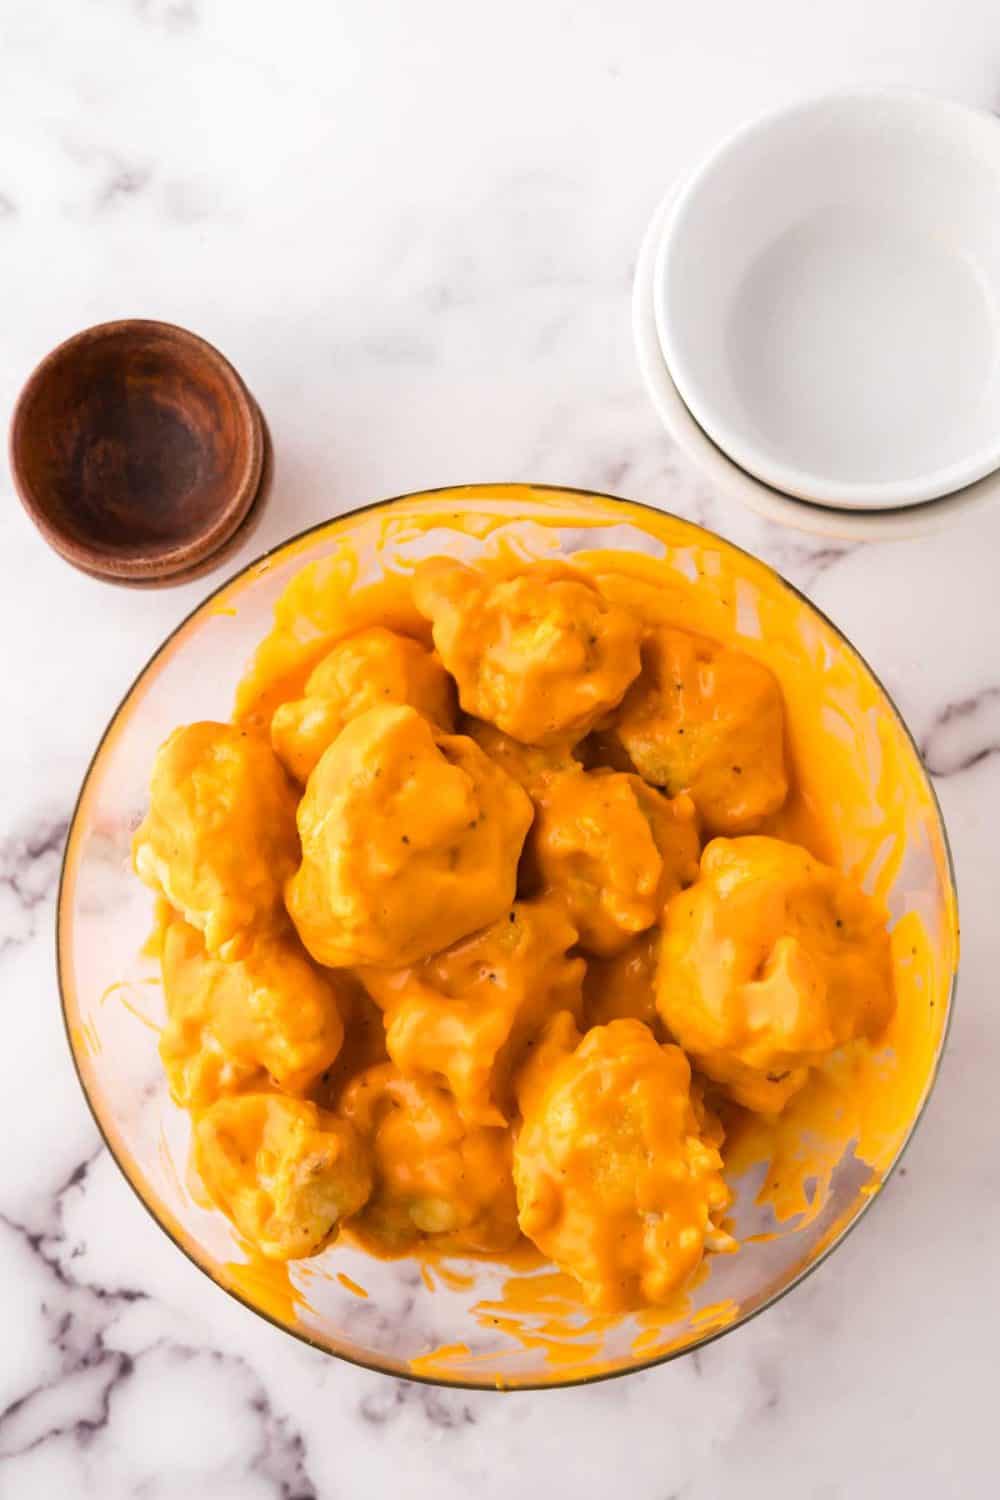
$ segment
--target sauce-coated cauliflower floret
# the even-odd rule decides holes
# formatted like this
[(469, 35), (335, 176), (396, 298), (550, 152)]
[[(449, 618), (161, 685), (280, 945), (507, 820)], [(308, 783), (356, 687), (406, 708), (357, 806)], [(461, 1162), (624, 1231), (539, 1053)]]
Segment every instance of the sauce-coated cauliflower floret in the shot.
[(735, 1101), (757, 1111), (778, 1112), (806, 1080), (809, 1068), (852, 1038), (876, 1036), (891, 1016), (894, 1004), (890, 949), (885, 910), (842, 875), (819, 861), (804, 848), (769, 837), (753, 836), (732, 840), (716, 839), (703, 852), (699, 882), (674, 898), (666, 910), (657, 989), (657, 1004), (665, 1024), (703, 1072), (725, 1088)]
[(747, 655), (683, 630), (661, 628), (652, 633), (643, 644), (643, 669), (615, 717), (614, 732), (641, 776), (671, 793), (689, 792), (708, 831), (714, 834), (750, 833), (783, 805), (788, 791), (784, 758), (784, 706), (779, 684), (768, 668)]
[(255, 1081), (258, 1086), (269, 1076), (277, 1087), (293, 1093), (305, 1092), (336, 1059), (343, 1037), (338, 979), (317, 969), (304, 954), (293, 931), (263, 931), (253, 941), (241, 959), (227, 963), (207, 954), (200, 932), (174, 916), (163, 935), (161, 962), (168, 1021), (160, 1040), (160, 1052), (175, 1101), (186, 1107), (200, 1108)]
[(236, 958), (250, 943), (251, 930), (270, 924), (281, 911), (282, 888), (298, 859), (294, 792), (269, 743), (251, 733), (223, 723), (202, 722), (176, 729), (159, 749), (153, 769), (149, 811), (133, 839), (134, 866), (142, 879), (159, 892), (189, 923), (203, 932), (208, 950), (225, 959)]
[(581, 1036), (578, 1020), (571, 1012), (563, 1011), (552, 1016), (535, 1039), (515, 1075), (514, 1090), (517, 1107), (521, 1120), (529, 1118), (541, 1100), (553, 1069), (565, 1059), (579, 1044)]
[(431, 621), (435, 644), (447, 669), (455, 677), (462, 709), (530, 745), (572, 742), (583, 737), (608, 710), (617, 704), (639, 671), (640, 624), (630, 615), (605, 601), (589, 583), (566, 568), (538, 563), (519, 575), (496, 583), (464, 564), (436, 559), (421, 565), (414, 578), (414, 602)]
[(669, 800), (635, 776), (611, 772), (588, 772), (578, 769), (551, 774), (533, 790), (537, 816), (529, 840), (530, 857), (543, 889), (563, 900), (585, 950), (606, 957), (624, 949), (634, 936), (656, 923), (666, 900), (697, 877), (700, 845), (694, 804), (686, 795)]
[(543, 1038), (520, 1093), (525, 1118), (515, 1143), (513, 1162), (521, 1231), (580, 1282), (588, 1304), (606, 1313), (667, 1303), (688, 1281), (708, 1248), (727, 1248), (731, 1243), (714, 1222), (730, 1201), (717, 1148), (703, 1139), (692, 1095), (689, 1063), (678, 1046), (660, 1046), (646, 1026), (627, 1018), (591, 1030), (573, 1051), (561, 1053)]
[(428, 1237), (444, 1248), (489, 1253), (509, 1249), (519, 1238), (510, 1156), (510, 1132), (464, 1124), (448, 1091), (427, 1079), (404, 1079), (391, 1062), (371, 1069), (352, 1080), (343, 1094), (338, 1111), (372, 1147), (375, 1187), (365, 1211), (351, 1227), (361, 1239), (382, 1254), (401, 1254)]
[(397, 706), (374, 709), (353, 720), (324, 754), (310, 777), (297, 817), (304, 859), (286, 890), (287, 907), (307, 949), (320, 962), (331, 966), (400, 965), (423, 959), (497, 919), (509, 907), (515, 892), (518, 859), (533, 815), (528, 795), (467, 737), (442, 734), (411, 707)]
[(551, 1015), (564, 1009), (580, 1016), (584, 960), (566, 957), (577, 933), (557, 903), (517, 902), (492, 926), (413, 968), (394, 972), (368, 970), (362, 975), (369, 990), (385, 1011), (387, 1049), (403, 1075), (445, 1080), (462, 1118), (471, 1124), (504, 1125), (512, 1109), (511, 1077), (526, 1047)]
[(369, 1149), (349, 1124), (308, 1101), (275, 1094), (246, 1094), (219, 1100), (197, 1119), (194, 1137), (196, 1167), (212, 1200), (232, 1221), (241, 1234), (269, 1258), (288, 1260), (316, 1255), (336, 1238), (341, 1222), (361, 1209), (372, 1189)]
[(325, 749), (333, 742), (345, 724), (369, 709), (384, 704), (409, 704), (446, 731), (454, 728), (455, 700), (454, 686), (437, 657), (416, 640), (380, 626), (374, 626), (340, 641), (318, 664), (307, 679), (304, 697), (280, 704), (271, 721), (272, 746), (288, 770), (298, 781), (305, 783)]

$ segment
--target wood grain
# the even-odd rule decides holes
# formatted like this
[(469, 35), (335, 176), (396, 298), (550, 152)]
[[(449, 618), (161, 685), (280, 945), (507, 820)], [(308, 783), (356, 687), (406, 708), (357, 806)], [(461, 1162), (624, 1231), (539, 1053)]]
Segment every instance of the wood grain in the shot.
[(59, 346), (34, 371), (15, 406), (10, 435), (10, 466), (21, 501), (45, 538), (66, 560), (93, 576), (131, 584), (176, 582), (196, 575), (234, 538), (255, 503), (264, 470), (266, 435), (260, 411), (236, 371), (212, 345), (176, 325), (147, 320), (127, 320), (90, 327)]

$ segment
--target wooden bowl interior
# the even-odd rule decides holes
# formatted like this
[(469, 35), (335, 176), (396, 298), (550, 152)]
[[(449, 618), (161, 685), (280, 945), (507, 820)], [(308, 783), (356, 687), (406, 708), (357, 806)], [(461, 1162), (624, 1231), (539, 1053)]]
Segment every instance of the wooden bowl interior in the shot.
[(148, 564), (213, 537), (246, 489), (252, 460), (251, 399), (225, 361), (210, 346), (167, 325), (126, 324), (119, 328), (96, 329), (55, 351), (37, 372), (23, 399), (12, 441), (12, 456), (26, 502), (42, 525), (86, 560), (141, 558)]

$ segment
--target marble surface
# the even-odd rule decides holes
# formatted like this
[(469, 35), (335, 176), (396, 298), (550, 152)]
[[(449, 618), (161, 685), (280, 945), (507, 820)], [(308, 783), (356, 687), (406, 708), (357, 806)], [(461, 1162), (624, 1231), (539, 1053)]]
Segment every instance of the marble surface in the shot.
[(491, 8), (458, 0), (297, 0), (0, 0), (0, 410), (5, 417), (30, 366), (62, 336), (97, 319), (134, 314), (180, 320), (217, 342), (242, 369), (270, 419), (277, 450), (276, 488), (251, 550), (356, 503), (420, 486), (489, 478), (579, 483), (649, 500), (710, 524), (779, 566), (852, 636), (900, 702), (936, 778), (956, 852), (964, 919), (963, 985), (941, 1081), (905, 1164), (859, 1231), (809, 1283), (749, 1327), (661, 1371), (586, 1390), (506, 1397), (441, 1392), (356, 1371), (298, 1346), (224, 1297), (178, 1254), (142, 1210), (99, 1144), (69, 1064), (58, 1012), (52, 934), (60, 851), (76, 790), (95, 740), (138, 666), (214, 580), (152, 594), (117, 591), (75, 574), (41, 544), (0, 471), (0, 982), (6, 1019), (0, 1056), (0, 1321), (0, 1496), (238, 1500), (572, 1493), (593, 1500), (615, 1489), (648, 1500), (775, 1497), (987, 1496), (996, 1493), (993, 1398), (998, 1317), (990, 1280), (1000, 1232), (994, 1069), (999, 1050), (996, 811), (1000, 797), (1000, 511), (929, 540), (874, 546), (823, 545), (754, 520), (714, 494), (671, 451), (642, 393), (629, 339), (629, 281), (644, 222), (680, 164), (749, 113), (811, 88), (861, 81), (921, 83), (975, 103), (1000, 106), (1000, 17), (990, 0), (848, 0), (823, 8), (784, 0), (691, 7), (647, 0), (517, 0)]

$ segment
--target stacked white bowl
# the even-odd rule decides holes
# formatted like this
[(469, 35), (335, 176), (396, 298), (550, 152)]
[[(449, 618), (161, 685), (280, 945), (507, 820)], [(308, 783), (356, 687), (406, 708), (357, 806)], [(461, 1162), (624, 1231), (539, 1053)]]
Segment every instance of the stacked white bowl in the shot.
[(661, 419), (677, 444), (725, 490), (768, 518), (825, 536), (880, 539), (931, 532), (977, 506), (1000, 502), (1000, 122), (992, 115), (921, 93), (866, 90), (809, 100), (752, 122), (725, 141), (667, 194), (653, 218), (639, 257), (634, 290), (634, 329), (643, 376)]

